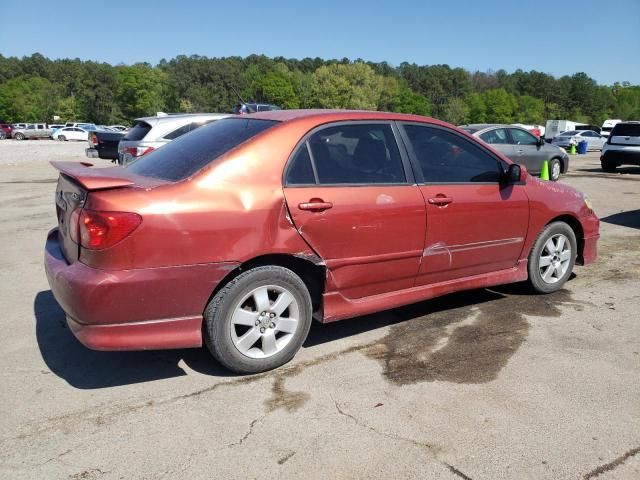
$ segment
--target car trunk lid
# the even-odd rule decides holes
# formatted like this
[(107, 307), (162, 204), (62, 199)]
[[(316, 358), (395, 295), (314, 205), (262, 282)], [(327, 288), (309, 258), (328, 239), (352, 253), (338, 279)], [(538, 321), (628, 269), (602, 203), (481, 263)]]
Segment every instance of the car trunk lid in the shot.
[(92, 191), (130, 187), (135, 188), (151, 188), (167, 183), (157, 179), (138, 176), (121, 167), (99, 168), (92, 168), (93, 164), (85, 162), (50, 162), (60, 172), (55, 197), (59, 241), (66, 260), (71, 263), (79, 259), (79, 248), (77, 235), (78, 221), (78, 213), (85, 205), (88, 197)]

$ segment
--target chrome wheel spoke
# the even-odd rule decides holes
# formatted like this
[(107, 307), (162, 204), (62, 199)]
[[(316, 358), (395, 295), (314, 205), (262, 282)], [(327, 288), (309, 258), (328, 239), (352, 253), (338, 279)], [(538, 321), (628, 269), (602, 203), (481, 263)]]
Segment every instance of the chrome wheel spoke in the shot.
[(271, 311), (275, 313), (279, 318), (283, 313), (289, 306), (294, 300), (294, 297), (287, 291), (283, 291), (278, 297), (271, 307)]
[(555, 270), (556, 269), (552, 266), (548, 266), (542, 275), (543, 280), (548, 283), (552, 281), (553, 273)]
[(258, 327), (253, 327), (237, 340), (236, 345), (242, 353), (246, 353), (256, 342), (261, 335), (260, 331)]
[(237, 308), (234, 313), (231, 320), (232, 324), (236, 325), (253, 326), (258, 318), (258, 313), (247, 310), (243, 308)]
[(545, 244), (545, 249), (546, 249), (548, 253), (552, 254), (556, 252), (556, 246), (554, 242), (553, 243), (553, 238), (550, 238)]
[(563, 236), (559, 236), (557, 240), (556, 251), (561, 252), (564, 248), (566, 237)]
[(265, 356), (266, 357), (270, 356), (274, 354), (278, 351), (275, 334), (274, 330), (269, 329), (266, 333), (262, 335), (262, 350)]
[(568, 249), (567, 249), (560, 254), (560, 259), (562, 262), (566, 262), (570, 260), (571, 256), (571, 251)]
[(551, 256), (541, 256), (540, 258), (539, 267), (546, 267), (550, 265), (551, 263)]
[(270, 307), (270, 302), (268, 294), (268, 290), (265, 286), (254, 291), (253, 296), (254, 301), (258, 312), (262, 312), (267, 311)]
[(277, 323), (276, 330), (287, 333), (295, 333), (297, 326), (297, 320), (292, 318), (280, 318)]

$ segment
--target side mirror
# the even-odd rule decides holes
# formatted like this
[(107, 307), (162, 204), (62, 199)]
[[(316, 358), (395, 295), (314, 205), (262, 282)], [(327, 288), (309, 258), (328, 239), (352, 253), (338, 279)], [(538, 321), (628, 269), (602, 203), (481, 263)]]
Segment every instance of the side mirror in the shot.
[(525, 178), (526, 174), (525, 168), (518, 164), (510, 164), (508, 168), (503, 177), (503, 182), (507, 184), (512, 184), (517, 183), (521, 181)]
[(545, 142), (544, 138), (540, 137), (538, 137), (537, 142), (537, 146), (539, 147), (544, 146)]

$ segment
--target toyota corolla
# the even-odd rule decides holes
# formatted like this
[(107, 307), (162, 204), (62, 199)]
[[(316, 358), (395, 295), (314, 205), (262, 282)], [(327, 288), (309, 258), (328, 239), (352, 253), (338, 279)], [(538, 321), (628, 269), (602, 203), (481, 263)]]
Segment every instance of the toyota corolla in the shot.
[(57, 226), (49, 233), (44, 253), (48, 281), (73, 333), (86, 347), (103, 350), (162, 349), (207, 346), (216, 359), (234, 372), (249, 373), (276, 368), (290, 360), (306, 339), (312, 320), (331, 322), (404, 305), (456, 291), (526, 280), (541, 295), (561, 289), (576, 263), (587, 264), (596, 258), (599, 221), (584, 195), (566, 185), (541, 181), (527, 174), (526, 169), (457, 128), (433, 119), (410, 115), (375, 112), (291, 111), (266, 112), (220, 120), (182, 137), (126, 167), (97, 168), (87, 163), (54, 162), (60, 173), (56, 194)]

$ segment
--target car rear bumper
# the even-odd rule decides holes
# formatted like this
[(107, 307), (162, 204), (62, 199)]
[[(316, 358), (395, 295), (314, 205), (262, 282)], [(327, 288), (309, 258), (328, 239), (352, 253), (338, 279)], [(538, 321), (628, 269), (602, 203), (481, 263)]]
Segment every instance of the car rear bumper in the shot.
[(98, 151), (94, 148), (86, 148), (85, 151), (86, 156), (90, 158), (99, 158), (99, 154)]
[(640, 165), (640, 148), (636, 147), (635, 149), (608, 150), (604, 151), (601, 157), (603, 161), (613, 162), (619, 165), (627, 164), (628, 165)]
[(49, 232), (46, 243), (44, 264), (48, 281), (55, 298), (65, 312), (70, 329), (81, 342), (89, 348), (103, 350), (132, 350), (198, 347), (202, 345), (202, 314), (215, 287), (238, 264), (233, 262), (130, 270), (102, 270), (93, 268), (77, 261), (69, 265), (63, 255), (57, 239), (57, 228)]

